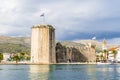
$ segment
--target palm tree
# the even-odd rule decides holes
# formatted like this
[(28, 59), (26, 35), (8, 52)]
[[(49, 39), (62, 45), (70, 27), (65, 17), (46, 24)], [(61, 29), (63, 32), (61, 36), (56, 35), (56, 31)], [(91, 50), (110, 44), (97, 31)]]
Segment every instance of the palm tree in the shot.
[(108, 58), (108, 51), (105, 49), (103, 50), (105, 62)]
[(103, 55), (101, 53), (100, 58), (103, 63)]
[(114, 55), (114, 61), (116, 58), (117, 52), (118, 51), (114, 50), (112, 52)]

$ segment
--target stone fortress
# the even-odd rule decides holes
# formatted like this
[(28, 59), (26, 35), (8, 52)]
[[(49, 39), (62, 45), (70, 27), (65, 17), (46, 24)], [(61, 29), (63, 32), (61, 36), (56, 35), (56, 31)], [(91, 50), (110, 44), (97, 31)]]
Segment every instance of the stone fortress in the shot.
[(34, 63), (42, 63), (40, 64), (44, 63), (47, 64), (52, 63), (56, 63), (55, 47), (55, 29), (50, 25), (37, 25), (32, 27), (31, 43), (31, 62)]
[(47, 64), (61, 63), (76, 62), (94, 62), (96, 61), (95, 52), (95, 45), (91, 43), (86, 44), (86, 45), (78, 43), (65, 41), (61, 42), (55, 42), (55, 28), (54, 30), (53, 26), (49, 25), (36, 25), (32, 27), (31, 42), (31, 61), (32, 63)]

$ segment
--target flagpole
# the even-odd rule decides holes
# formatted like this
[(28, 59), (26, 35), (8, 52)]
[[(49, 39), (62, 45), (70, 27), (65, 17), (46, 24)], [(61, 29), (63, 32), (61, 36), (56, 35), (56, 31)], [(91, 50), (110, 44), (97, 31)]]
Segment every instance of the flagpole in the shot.
[(43, 24), (45, 24), (45, 14), (43, 17)]
[(45, 24), (45, 14), (43, 13), (39, 16), (42, 17), (42, 24)]

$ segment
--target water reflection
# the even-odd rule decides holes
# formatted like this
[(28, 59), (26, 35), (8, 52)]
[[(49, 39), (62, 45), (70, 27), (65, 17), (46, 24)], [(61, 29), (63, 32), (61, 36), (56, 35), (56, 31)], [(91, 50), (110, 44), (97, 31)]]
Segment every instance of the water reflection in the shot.
[(48, 80), (49, 76), (50, 69), (50, 65), (30, 65), (30, 73), (29, 71), (30, 76), (29, 74), (30, 80)]
[(65, 65), (59, 64), (61, 65), (0, 65), (0, 80), (120, 80), (120, 65), (78, 65), (80, 64), (76, 65)]
[(97, 72), (96, 78), (97, 77), (99, 77), (97, 78), (102, 77), (102, 79), (107, 80), (120, 80), (120, 65), (101, 65), (97, 66), (96, 72)]
[(28, 77), (28, 72), (29, 68), (28, 70), (28, 65), (0, 65), (0, 70), (1, 68), (0, 75), (0, 80), (29, 80)]

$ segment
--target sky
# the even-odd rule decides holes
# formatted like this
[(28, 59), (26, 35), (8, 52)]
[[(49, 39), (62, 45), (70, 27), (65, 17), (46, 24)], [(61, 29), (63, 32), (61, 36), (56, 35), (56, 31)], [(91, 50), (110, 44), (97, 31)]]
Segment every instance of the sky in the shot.
[[(25, 36), (30, 36), (31, 34), (31, 28), (33, 25), (40, 24), (48, 24), (52, 25), (55, 29), (56, 35), (56, 40), (73, 40), (71, 41), (77, 40), (88, 39), (92, 39), (92, 37), (96, 37), (96, 40), (102, 40), (105, 38), (109, 43), (113, 43), (120, 44), (120, 0), (0, 0), (1, 5), (0, 6), (0, 35), (9, 36), (18, 36), (16, 37)], [(41, 18), (40, 16), (43, 12), (45, 15), (45, 23), (42, 16)]]

